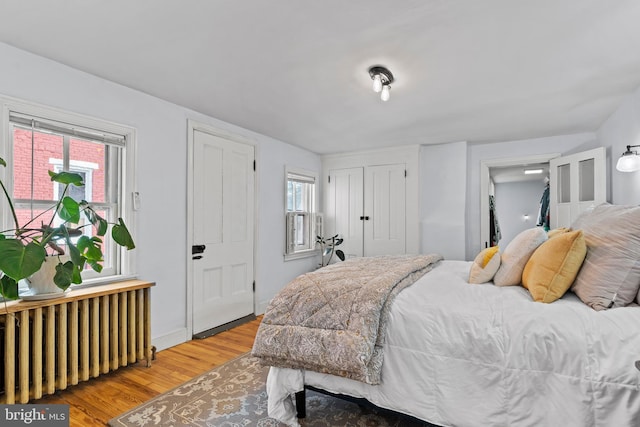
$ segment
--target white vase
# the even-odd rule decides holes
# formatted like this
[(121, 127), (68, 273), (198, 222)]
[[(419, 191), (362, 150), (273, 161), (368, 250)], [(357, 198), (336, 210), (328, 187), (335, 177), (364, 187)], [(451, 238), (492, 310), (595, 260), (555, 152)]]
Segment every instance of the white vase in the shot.
[(55, 285), (54, 280), (53, 280), (56, 273), (56, 267), (60, 262), (64, 264), (66, 262), (71, 258), (67, 255), (59, 256), (55, 256), (47, 256), (44, 262), (39, 270), (28, 278), (29, 287), (32, 295), (49, 294), (60, 293), (61, 295), (64, 291)]

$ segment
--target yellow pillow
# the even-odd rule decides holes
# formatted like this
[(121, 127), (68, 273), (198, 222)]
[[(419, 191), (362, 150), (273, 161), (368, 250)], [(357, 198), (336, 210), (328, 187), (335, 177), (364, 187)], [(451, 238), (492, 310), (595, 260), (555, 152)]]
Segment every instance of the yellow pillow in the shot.
[(550, 238), (570, 231), (570, 228), (565, 227), (562, 227), (558, 228), (552, 229), (547, 232), (547, 237)]
[(572, 284), (585, 258), (587, 251), (585, 240), (581, 229), (557, 234), (545, 242), (536, 249), (525, 266), (522, 279), (523, 286), (528, 289), (535, 301), (539, 302), (550, 303), (562, 297)]
[(476, 257), (471, 267), (469, 279), (469, 283), (477, 284), (489, 282), (498, 270), (501, 261), (498, 246), (492, 246), (494, 247), (487, 248), (481, 251)]

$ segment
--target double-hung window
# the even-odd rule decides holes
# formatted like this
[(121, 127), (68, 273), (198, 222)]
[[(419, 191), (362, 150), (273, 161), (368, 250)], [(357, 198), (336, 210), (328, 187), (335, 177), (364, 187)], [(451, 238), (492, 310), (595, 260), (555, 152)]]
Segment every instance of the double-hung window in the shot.
[[(8, 167), (0, 171), (14, 201), (18, 220), (21, 226), (35, 217), (38, 224), (52, 221), (54, 225), (60, 222), (60, 218), (51, 218), (51, 212), (47, 210), (54, 204), (64, 187), (50, 180), (48, 171), (77, 173), (83, 177), (85, 185), (81, 187), (70, 186), (68, 195), (78, 201), (85, 200), (90, 203), (97, 213), (112, 224), (122, 217), (131, 233), (135, 236), (135, 223), (131, 204), (126, 196), (134, 190), (133, 172), (135, 131), (128, 127), (44, 107), (10, 101), (5, 101), (3, 110), (5, 127), (1, 155), (7, 162)], [(87, 267), (83, 273), (83, 284), (89, 284), (125, 278), (134, 275), (133, 252), (126, 251), (113, 243), (111, 239), (103, 239), (104, 262), (102, 272), (98, 273)], [(3, 214), (1, 220), (3, 230), (14, 228), (13, 217)], [(82, 220), (88, 225), (82, 229), (86, 236), (96, 236), (96, 231), (83, 216)], [(8, 211), (3, 204), (2, 213)], [(64, 249), (64, 241), (59, 242)]]
[(316, 212), (316, 176), (314, 173), (305, 171), (288, 169), (286, 173), (286, 240), (285, 259), (291, 259), (306, 256), (315, 255), (315, 240), (317, 229), (316, 223), (318, 219)]

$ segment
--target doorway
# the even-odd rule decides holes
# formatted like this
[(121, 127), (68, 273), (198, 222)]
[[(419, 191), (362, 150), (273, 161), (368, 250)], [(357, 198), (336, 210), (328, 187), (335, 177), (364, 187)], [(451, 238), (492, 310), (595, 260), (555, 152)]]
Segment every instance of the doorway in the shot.
[(537, 163), (528, 165), (489, 167), (490, 179), (493, 190), (490, 194), (493, 198), (490, 214), (494, 215), (494, 227), (490, 227), (491, 244), (503, 248), (521, 232), (535, 226), (541, 226), (548, 230), (550, 228), (549, 199), (550, 190), (549, 183), (549, 163)]
[[(481, 228), (481, 241), (482, 249), (491, 245), (490, 199), (489, 197), (493, 190), (492, 185), (491, 172), (494, 171), (494, 175), (500, 172), (504, 172), (503, 179), (514, 179), (515, 174), (519, 174), (524, 175), (524, 169), (546, 168), (548, 170), (550, 161), (555, 158), (560, 157), (561, 153), (552, 153), (548, 154), (535, 155), (501, 159), (485, 160), (481, 161), (481, 206), (480, 214)], [(533, 214), (529, 214), (529, 218), (524, 219), (525, 211), (519, 219), (531, 225), (526, 228), (535, 226), (537, 219), (537, 213), (535, 214), (536, 218), (532, 218)], [(503, 203), (509, 201), (499, 201), (496, 203)], [(541, 192), (537, 202), (543, 194)]]

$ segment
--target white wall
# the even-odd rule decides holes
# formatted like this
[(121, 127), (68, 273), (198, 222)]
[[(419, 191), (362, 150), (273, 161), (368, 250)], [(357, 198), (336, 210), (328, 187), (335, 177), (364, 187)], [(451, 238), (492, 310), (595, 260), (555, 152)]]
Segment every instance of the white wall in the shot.
[(618, 159), (625, 150), (627, 145), (640, 145), (640, 89), (638, 89), (624, 101), (616, 111), (600, 128), (597, 133), (598, 140), (606, 147), (609, 160), (608, 179), (610, 186), (608, 193), (613, 203), (619, 204), (640, 205), (640, 171), (628, 173), (616, 171), (615, 167)]
[(307, 151), (198, 113), (182, 107), (28, 53), (0, 43), (0, 94), (131, 126), (137, 129), (138, 147), (137, 182), (142, 199), (137, 221), (136, 249), (138, 260), (137, 270), (141, 279), (157, 282), (152, 291), (152, 338), (159, 350), (186, 340), (186, 324), (191, 320), (186, 318), (186, 223), (187, 119), (191, 119), (235, 133), (256, 143), (258, 166), (257, 176), (258, 206), (256, 277), (257, 290), (255, 303), (261, 308), (284, 284), (297, 275), (314, 267), (318, 260), (313, 258), (284, 262), (284, 164), (315, 171), (320, 175), (321, 165), (320, 157)]
[(456, 142), (454, 143), (422, 146), (420, 154), (420, 214), (422, 235), (421, 240), (421, 253), (440, 253), (447, 259), (465, 259), (466, 229), (466, 209), (467, 173), (468, 169), (467, 160), (467, 142)]
[[(542, 179), (538, 181), (529, 181), (498, 183), (495, 186), (496, 210), (502, 237), (498, 244), (502, 251), (515, 236), (526, 229), (535, 227), (539, 211), (540, 202), (545, 186)], [(524, 217), (528, 214), (528, 218)]]

